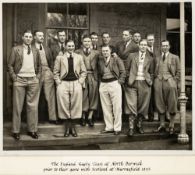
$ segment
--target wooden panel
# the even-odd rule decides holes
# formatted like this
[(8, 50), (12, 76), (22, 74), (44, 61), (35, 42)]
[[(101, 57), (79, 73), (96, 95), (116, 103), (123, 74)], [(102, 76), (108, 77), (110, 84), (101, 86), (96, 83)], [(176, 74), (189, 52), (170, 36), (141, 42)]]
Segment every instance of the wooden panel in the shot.
[[(162, 10), (166, 5), (158, 4), (124, 3), (120, 3), (122, 4), (91, 4), (91, 22), (90, 29), (92, 29), (100, 34), (105, 31), (109, 32), (112, 38), (112, 42), (113, 44), (120, 40), (122, 36), (122, 31), (125, 29), (139, 30), (141, 33), (143, 39), (147, 33), (154, 33), (156, 36), (156, 46), (159, 47), (159, 46), (163, 31), (167, 31), (166, 30), (164, 23), (166, 22), (166, 14)], [(163, 13), (162, 15), (161, 10)]]

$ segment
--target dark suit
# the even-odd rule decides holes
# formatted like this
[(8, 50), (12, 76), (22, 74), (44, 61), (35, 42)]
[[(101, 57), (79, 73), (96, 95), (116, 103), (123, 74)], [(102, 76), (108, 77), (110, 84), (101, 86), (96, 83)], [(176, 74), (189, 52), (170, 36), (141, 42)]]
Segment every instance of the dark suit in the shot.
[[(99, 52), (95, 50), (91, 50), (89, 54), (90, 55), (85, 55), (83, 49), (79, 49), (75, 51), (78, 54), (82, 55), (87, 71), (87, 76), (85, 80), (85, 85), (86, 85), (84, 89), (83, 90), (83, 104), (82, 109), (84, 112), (88, 112), (90, 110), (97, 110), (98, 102), (98, 76), (97, 67), (97, 63)], [(89, 64), (91, 65), (88, 65)]]
[[(28, 72), (22, 76), (18, 76), (18, 75), (23, 67), (24, 56), (27, 52), (26, 48), (24, 51), (24, 45), (18, 45), (20, 46), (13, 47), (11, 53), (10, 58), (8, 62), (8, 68), (11, 79), (12, 77), (13, 83), (13, 133), (19, 133), (20, 131), (21, 119), (21, 114), (25, 97), (26, 96), (27, 115), (28, 131), (31, 132), (36, 132), (38, 128), (37, 126), (38, 124), (38, 99), (39, 81), (41, 73), (40, 59), (40, 55), (38, 50), (34, 47), (31, 47), (31, 51), (29, 55), (29, 58), (33, 58), (33, 61), (28, 61), (28, 60), (25, 56), (25, 61), (29, 62), (32, 69), (34, 68), (35, 76), (32, 74), (27, 75)], [(25, 66), (29, 66), (29, 63), (28, 65)]]
[[(157, 57), (156, 65), (155, 70), (155, 79), (154, 83), (155, 97), (155, 101), (156, 107), (158, 111), (160, 114), (164, 114), (166, 110), (166, 106), (169, 113), (176, 113), (177, 109), (177, 86), (179, 82), (180, 78), (180, 63), (179, 58), (178, 56), (171, 53), (169, 53), (164, 62), (162, 59), (162, 56)], [(163, 74), (160, 70), (163, 68), (164, 73)]]
[(126, 60), (128, 57), (130, 53), (138, 52), (139, 50), (138, 44), (137, 46), (133, 41), (130, 42), (127, 47), (125, 47), (125, 42), (123, 41), (121, 41), (117, 43), (116, 46), (116, 52), (119, 57), (123, 60)]
[(125, 96), (126, 100), (125, 111), (126, 114), (132, 114), (136, 115), (139, 114), (146, 115), (148, 111), (152, 83), (153, 83), (153, 75), (154, 69), (153, 58), (147, 53), (146, 53), (143, 64), (143, 69), (144, 79), (146, 80), (136, 80), (137, 75), (138, 71), (139, 61), (139, 52), (135, 52), (137, 53), (131, 53), (128, 58), (128, 62), (127, 66), (128, 72), (126, 73), (130, 74), (128, 76), (127, 82), (128, 81), (125, 87)]
[(61, 49), (59, 43), (56, 43), (50, 46), (51, 53), (53, 57), (54, 63), (55, 61), (55, 60), (58, 55), (61, 51)]

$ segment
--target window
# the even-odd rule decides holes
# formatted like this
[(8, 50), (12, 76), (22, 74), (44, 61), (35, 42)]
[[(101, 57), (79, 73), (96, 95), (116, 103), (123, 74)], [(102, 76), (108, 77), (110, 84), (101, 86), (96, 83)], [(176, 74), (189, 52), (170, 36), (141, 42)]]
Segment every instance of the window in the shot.
[(67, 37), (67, 39), (73, 39), (75, 42), (76, 48), (79, 48), (81, 44), (81, 38), (83, 35), (88, 33), (89, 29), (89, 15), (88, 4), (82, 3), (76, 4), (78, 3), (70, 3), (72, 4), (66, 3), (48, 3), (47, 6), (47, 21), (46, 26), (47, 38), (47, 42), (48, 46), (57, 41), (57, 30), (60, 29), (65, 29)]

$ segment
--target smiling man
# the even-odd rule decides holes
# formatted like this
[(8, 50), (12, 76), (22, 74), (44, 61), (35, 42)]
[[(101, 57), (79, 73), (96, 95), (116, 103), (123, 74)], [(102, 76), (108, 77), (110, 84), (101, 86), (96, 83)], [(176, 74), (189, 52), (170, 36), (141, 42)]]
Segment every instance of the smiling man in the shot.
[(57, 98), (58, 110), (59, 118), (62, 119), (66, 120), (65, 130), (64, 137), (68, 137), (71, 133), (73, 137), (77, 137), (77, 133), (74, 124), (75, 119), (77, 119), (81, 118), (82, 112), (82, 97), (83, 99), (82, 87), (84, 87), (85, 83), (85, 79), (87, 75), (86, 68), (83, 59), (84, 58), (80, 55), (75, 53), (75, 44), (73, 40), (70, 40), (66, 41), (66, 52), (63, 54), (59, 54), (56, 59), (54, 69), (54, 78), (57, 85)]
[(23, 44), (18, 46), (13, 47), (8, 64), (8, 68), (10, 76), (13, 82), (13, 125), (12, 130), (14, 139), (19, 141), (20, 137), (21, 115), (22, 110), (25, 97), (26, 97), (27, 115), (27, 119), (28, 135), (35, 139), (38, 139), (37, 131), (38, 129), (38, 100), (39, 82), (41, 71), (40, 60), (40, 56), (39, 52), (36, 48), (31, 46), (32, 41), (33, 37), (31, 30), (25, 30), (22, 37)]
[(136, 118), (136, 129), (138, 133), (143, 134), (144, 132), (143, 128), (142, 127), (142, 122), (143, 116), (145, 116), (148, 112), (149, 103), (150, 99), (151, 92), (151, 88), (153, 81), (153, 75), (154, 69), (153, 58), (146, 52), (147, 48), (147, 40), (144, 39), (140, 41), (139, 46), (139, 52), (134, 53), (130, 54), (128, 58), (127, 71), (127, 79), (128, 81), (125, 87), (125, 95), (126, 101), (125, 108), (125, 112), (129, 117), (129, 129), (128, 136), (132, 136), (134, 133), (135, 126), (134, 122)]
[(104, 131), (101, 132), (106, 133), (113, 133), (116, 135), (120, 134), (122, 125), (122, 92), (121, 85), (124, 83), (125, 79), (125, 75), (126, 75), (124, 66), (122, 60), (118, 57), (113, 57), (111, 54), (111, 50), (109, 46), (102, 46), (102, 55), (103, 56), (99, 57), (98, 64), (98, 68), (100, 80), (100, 88), (99, 86), (100, 98), (101, 102), (103, 111), (104, 119), (106, 126)]

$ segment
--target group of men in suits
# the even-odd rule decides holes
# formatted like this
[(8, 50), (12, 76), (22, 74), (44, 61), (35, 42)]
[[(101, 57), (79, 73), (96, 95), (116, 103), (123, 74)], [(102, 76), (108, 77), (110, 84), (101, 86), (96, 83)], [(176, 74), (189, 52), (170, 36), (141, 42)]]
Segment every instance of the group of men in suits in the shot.
[[(94, 32), (89, 35), (82, 36), (82, 47), (75, 51), (75, 44), (73, 40), (66, 40), (66, 34), (64, 30), (57, 31), (58, 42), (49, 48), (43, 46), (44, 38), (44, 33), (41, 31), (35, 31), (33, 36), (31, 30), (25, 30), (22, 37), (23, 44), (18, 46), (13, 47), (8, 64), (8, 69), (13, 82), (13, 136), (16, 140), (20, 140), (20, 135), (21, 113), (26, 95), (28, 135), (35, 139), (38, 139), (37, 129), (38, 123), (38, 106), (40, 91), (43, 85), (45, 95), (48, 105), (48, 110), (50, 123), (58, 124), (58, 118), (66, 120), (64, 137), (71, 135), (77, 138), (77, 132), (75, 128), (75, 119), (80, 119), (80, 124), (84, 127), (87, 123), (90, 128), (94, 126), (93, 116), (98, 107), (99, 96), (100, 98), (105, 124), (105, 128), (101, 133), (113, 133), (116, 135), (120, 134), (122, 127), (122, 113), (129, 117), (129, 125), (128, 136), (133, 136), (136, 131), (143, 135), (142, 119), (148, 114), (149, 120), (153, 120), (155, 108), (157, 110), (160, 120), (160, 126), (153, 132), (165, 132), (165, 114), (167, 110), (170, 115), (169, 133), (174, 134), (174, 121), (177, 109), (177, 87), (180, 75), (179, 57), (169, 52), (170, 46), (169, 41), (165, 40), (161, 42), (161, 54), (157, 54), (154, 48), (154, 34), (148, 34), (145, 39), (141, 39), (141, 34), (137, 31), (133, 33), (129, 30), (124, 30), (122, 34), (122, 41), (120, 41), (114, 46), (110, 45), (111, 38), (108, 32), (102, 33), (102, 45), (98, 46), (98, 34)], [(56, 98), (57, 100), (57, 110), (56, 109)], [(34, 43), (32, 43), (34, 37)]]

